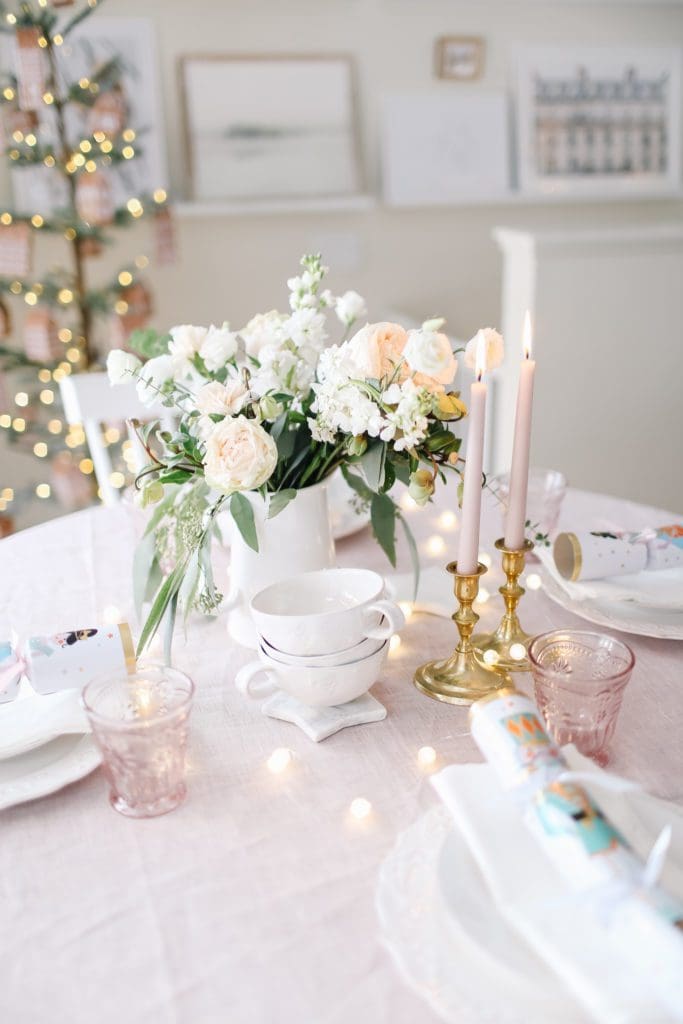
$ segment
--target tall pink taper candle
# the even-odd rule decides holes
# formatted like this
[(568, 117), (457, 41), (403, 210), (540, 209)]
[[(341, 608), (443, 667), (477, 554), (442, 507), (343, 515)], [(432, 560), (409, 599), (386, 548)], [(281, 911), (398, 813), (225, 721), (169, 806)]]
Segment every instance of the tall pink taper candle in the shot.
[(517, 400), (511, 471), (510, 476), (508, 511), (506, 516), (505, 547), (511, 550), (520, 550), (524, 545), (528, 482), (533, 398), (534, 379), (536, 362), (531, 359), (531, 324), (529, 311), (527, 311), (524, 322), (523, 337), (524, 358), (521, 365)]
[(460, 538), (457, 561), (458, 574), (472, 574), (477, 572), (482, 489), (482, 478), (487, 385), (481, 381), (486, 359), (486, 343), (484, 333), (480, 331), (477, 338), (476, 357), (477, 380), (471, 384), (468, 417), (469, 422), (462, 505)]

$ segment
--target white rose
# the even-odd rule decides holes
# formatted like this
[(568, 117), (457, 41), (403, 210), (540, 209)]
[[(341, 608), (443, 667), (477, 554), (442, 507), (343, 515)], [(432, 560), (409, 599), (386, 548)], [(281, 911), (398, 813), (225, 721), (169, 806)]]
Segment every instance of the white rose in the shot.
[(228, 418), (218, 423), (208, 437), (204, 461), (206, 481), (208, 485), (225, 494), (256, 489), (268, 480), (276, 467), (278, 455), (275, 441), (256, 421), (242, 416)]
[(484, 335), (485, 353), (485, 369), (492, 370), (500, 366), (504, 358), (504, 340), (500, 333), (491, 328), (483, 328), (467, 343), (464, 357), (465, 365), (472, 370), (476, 370), (477, 349), (479, 334)]
[(267, 313), (255, 315), (239, 333), (244, 340), (247, 354), (254, 358), (259, 358), (262, 347), (274, 345), (279, 345), (282, 339), (282, 328), (283, 317), (277, 311), (273, 310)]
[(457, 370), (457, 362), (453, 354), (450, 342), (446, 335), (432, 330), (423, 329), (417, 330), (409, 330), (408, 339), (403, 354), (406, 361), (413, 372), (427, 376), (442, 384), (447, 384), (451, 382)]
[(212, 325), (200, 347), (199, 353), (208, 371), (212, 373), (222, 369), (231, 358), (236, 354), (238, 346), (236, 333), (230, 331), (227, 323), (219, 328)]
[(118, 385), (133, 377), (141, 366), (141, 362), (135, 355), (120, 349), (114, 349), (109, 352), (107, 359), (107, 369), (109, 380), (112, 385)]
[(360, 318), (366, 316), (367, 312), (365, 301), (357, 292), (351, 290), (346, 292), (335, 300), (335, 310), (338, 317), (341, 322), (348, 327)]
[(212, 414), (231, 415), (236, 415), (242, 407), (248, 392), (242, 381), (237, 379), (230, 380), (225, 384), (214, 382), (207, 383), (199, 390), (196, 396), (196, 406), (200, 413), (206, 415)]
[(171, 340), (169, 347), (169, 353), (173, 360), (174, 374), (183, 375), (190, 371), (192, 358), (200, 349), (207, 335), (207, 328), (199, 326), (187, 325), (180, 325), (170, 328)]
[(138, 396), (144, 405), (151, 406), (160, 400), (160, 392), (166, 382), (173, 378), (173, 367), (172, 358), (168, 355), (162, 355), (151, 359), (143, 365), (139, 371), (136, 386)]

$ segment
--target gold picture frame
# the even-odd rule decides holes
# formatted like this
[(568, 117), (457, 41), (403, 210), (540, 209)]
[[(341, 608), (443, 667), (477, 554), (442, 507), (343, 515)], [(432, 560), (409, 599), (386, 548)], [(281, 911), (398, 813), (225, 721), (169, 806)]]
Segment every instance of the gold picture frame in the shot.
[(473, 81), (478, 79), (483, 75), (484, 63), (485, 41), (483, 37), (475, 36), (442, 36), (437, 39), (435, 51), (435, 73), (438, 78), (456, 81)]

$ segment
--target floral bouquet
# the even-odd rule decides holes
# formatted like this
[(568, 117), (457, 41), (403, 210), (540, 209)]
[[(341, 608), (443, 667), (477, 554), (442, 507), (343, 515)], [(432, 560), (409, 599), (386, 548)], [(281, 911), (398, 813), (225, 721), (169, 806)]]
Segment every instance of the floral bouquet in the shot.
[[(142, 506), (157, 504), (136, 557), (137, 603), (153, 602), (138, 645), (142, 651), (165, 616), (171, 632), (177, 608), (214, 611), (222, 600), (212, 579), (210, 549), (218, 512), (228, 509), (246, 545), (259, 549), (251, 492), (260, 494), (269, 518), (279, 515), (300, 490), (321, 482), (339, 468), (360, 501), (368, 504), (373, 533), (393, 565), (397, 521), (405, 528), (417, 572), (417, 553), (409, 529), (389, 491), (401, 480), (419, 505), (426, 503), (447, 471), (459, 473), (459, 441), (450, 428), (466, 411), (457, 391), (449, 390), (458, 366), (441, 319), (430, 320), (414, 331), (392, 323), (367, 324), (349, 337), (365, 310), (363, 299), (353, 291), (336, 298), (322, 286), (327, 270), (316, 255), (303, 257), (301, 275), (289, 280), (291, 312), (258, 314), (238, 331), (223, 327), (177, 326), (164, 337), (151, 330), (134, 333), (130, 344), (141, 357), (117, 349), (109, 354), (108, 371), (114, 385), (133, 376), (143, 403), (169, 407), (178, 424), (173, 433), (152, 423), (136, 429), (149, 461), (135, 480)], [(338, 344), (329, 345), (328, 315), (333, 310), (345, 330)]]

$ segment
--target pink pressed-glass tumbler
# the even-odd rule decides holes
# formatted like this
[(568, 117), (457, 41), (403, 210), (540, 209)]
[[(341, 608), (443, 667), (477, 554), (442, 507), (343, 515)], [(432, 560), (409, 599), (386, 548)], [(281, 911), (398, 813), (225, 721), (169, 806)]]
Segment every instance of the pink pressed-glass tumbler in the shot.
[(127, 676), (118, 673), (95, 678), (83, 689), (82, 702), (103, 757), (103, 770), (111, 786), (110, 802), (117, 811), (129, 817), (142, 818), (160, 815), (176, 808), (186, 798), (185, 764), (190, 712), (194, 690), (193, 682), (181, 672), (161, 665), (148, 665)]
[(549, 731), (558, 744), (573, 743), (580, 752), (602, 764), (608, 763), (608, 747), (613, 735), (625, 688), (630, 678), (636, 658), (628, 645), (611, 636), (587, 631), (557, 630), (536, 636), (529, 647), (529, 659), (534, 680), (536, 701)]

